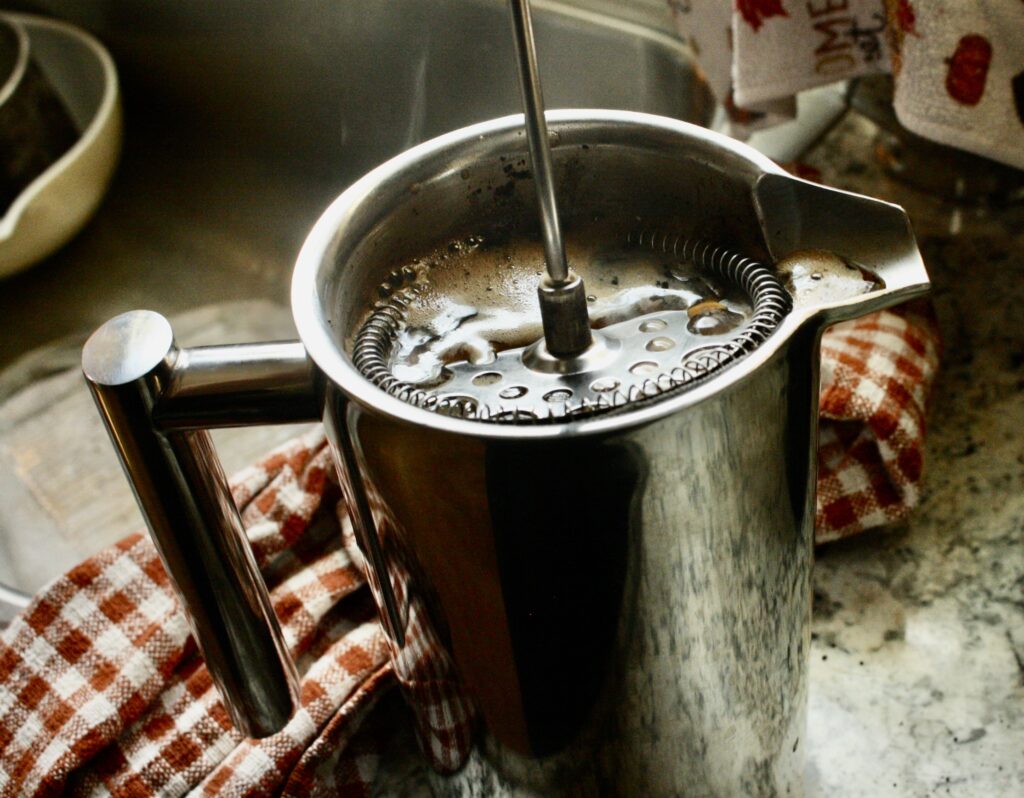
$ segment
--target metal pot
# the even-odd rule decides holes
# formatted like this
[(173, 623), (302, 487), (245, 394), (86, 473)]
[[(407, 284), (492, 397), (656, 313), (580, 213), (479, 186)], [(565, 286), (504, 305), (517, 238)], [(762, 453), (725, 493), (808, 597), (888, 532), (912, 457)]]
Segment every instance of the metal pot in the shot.
[(571, 236), (573, 219), (629, 214), (654, 227), (728, 243), (785, 271), (811, 250), (829, 250), (878, 276), (865, 292), (791, 285), (794, 305), (775, 333), (742, 359), (692, 387), (611, 413), (548, 425), (488, 424), (415, 407), (376, 388), (353, 366), (351, 337), (392, 265), (483, 223), (527, 225), (536, 214), (530, 181), (508, 180), (502, 159), (526, 157), (522, 116), (502, 118), (443, 135), (384, 163), (343, 193), (318, 220), (298, 257), (291, 300), (301, 342), (178, 350), (164, 318), (141, 310), (108, 321), (86, 344), (82, 364), (155, 539), (191, 617), (199, 645), (241, 731), (258, 737), (280, 729), (296, 706), (295, 674), (205, 428), (323, 418), (382, 616), (396, 649), (408, 644), (409, 602), (421, 602), (432, 634), (450, 656), (482, 719), (477, 751), (462, 772), (434, 778), (435, 792), (445, 795), (764, 795), (801, 794), (809, 640), (811, 548), (814, 518), (819, 339), (826, 325), (898, 303), (927, 290), (928, 279), (905, 214), (896, 206), (798, 180), (741, 143), (688, 124), (654, 116), (614, 111), (561, 111), (548, 114), (561, 207)]

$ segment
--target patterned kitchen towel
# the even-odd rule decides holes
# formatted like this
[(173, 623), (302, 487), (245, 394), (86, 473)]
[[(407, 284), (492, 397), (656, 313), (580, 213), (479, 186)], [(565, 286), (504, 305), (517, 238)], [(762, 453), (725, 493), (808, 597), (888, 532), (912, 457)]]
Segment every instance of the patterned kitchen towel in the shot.
[[(395, 652), (377, 622), (322, 430), (318, 428), (285, 445), (233, 480), (233, 491), (289, 646), (301, 673), (301, 710), (281, 733), (263, 740), (244, 739), (235, 731), (190, 636), (188, 627), (150, 538), (134, 534), (83, 563), (47, 586), (0, 636), (0, 796), (235, 796), (369, 796), (388, 730), (370, 716), (381, 695), (396, 681), (412, 708), (424, 752), (436, 768), (447, 772), (461, 766), (471, 744), (475, 713), (456, 687), (450, 660), (422, 622), (422, 607), (411, 604), (405, 651)], [(934, 319), (919, 306), (883, 312), (832, 328), (823, 341), (818, 541), (831, 540), (904, 516), (917, 501), (921, 473), (925, 401), (937, 366), (938, 340)]]
[(940, 336), (931, 303), (924, 299), (833, 326), (825, 334), (822, 342), (817, 494), (816, 543), (825, 543), (905, 518), (919, 502), (924, 460), (925, 410), (932, 383), (939, 366)]
[(410, 700), (426, 753), (441, 771), (458, 766), (469, 744), (473, 713), (453, 686), (449, 662), (441, 649), (422, 640), (413, 606), (406, 651), (396, 659), (372, 606), (322, 430), (318, 428), (285, 445), (235, 478), (232, 487), (288, 645), (300, 668), (302, 708), (282, 732), (263, 740), (243, 739), (234, 729), (197, 649), (149, 536), (135, 534), (88, 560), (47, 586), (0, 636), (0, 797), (71, 795), (110, 796), (268, 796), (367, 795), (377, 765), (373, 741), (358, 741), (364, 719), (382, 694), (397, 680)]
[(692, 44), (711, 87), (743, 129), (782, 120), (780, 103), (791, 102), (795, 93), (806, 88), (868, 74), (891, 71), (895, 76), (895, 112), (904, 127), (922, 136), (1024, 169), (1024, 4), (1019, 0), (735, 0), (668, 0), (678, 31)]

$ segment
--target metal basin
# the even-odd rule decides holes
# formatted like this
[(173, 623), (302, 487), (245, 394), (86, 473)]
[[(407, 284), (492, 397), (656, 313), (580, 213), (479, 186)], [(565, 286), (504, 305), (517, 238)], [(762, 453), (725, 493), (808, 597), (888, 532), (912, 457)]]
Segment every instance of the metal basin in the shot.
[[(0, 626), (15, 600), (3, 585), (30, 592), (101, 547), (143, 525), (87, 395), (33, 395), (42, 410), (16, 413), (3, 414), (13, 393), (49, 374), (77, 367), (82, 341), (103, 321), (129, 308), (147, 307), (172, 317), (201, 306), (220, 306), (215, 333), (177, 323), (183, 345), (294, 335), (286, 306), (293, 261), (307, 233), (326, 205), (357, 177), (398, 152), (448, 130), (520, 110), (510, 28), (504, 3), (487, 0), (321, 0), (287, 5), (240, 0), (188, 0), (160, 5), (131, 0), (23, 0), (13, 6), (69, 20), (97, 34), (114, 54), (122, 81), (126, 123), (123, 161), (100, 211), (79, 236), (48, 260), (0, 285), (0, 567)], [(721, 118), (685, 44), (657, 30), (579, 8), (551, 0), (533, 0), (539, 58), (548, 106), (637, 110), (714, 126)], [(771, 156), (787, 159), (812, 140), (843, 108), (837, 92), (801, 106), (798, 121), (751, 142)], [(249, 461), (275, 440), (246, 430), (220, 432), (215, 439), (229, 469)], [(238, 299), (273, 304), (276, 312), (224, 309)], [(86, 503), (104, 502), (103, 511), (81, 510), (71, 483)], [(40, 557), (37, 540), (46, 540), (45, 557)], [(19, 559), (19, 546), (35, 559)]]
[[(441, 132), (519, 110), (509, 23), (504, 4), (483, 0), (305, 2), (283, 14), (279, 5), (231, 0), (214, 4), (197, 0), (157, 5), (121, 0), (32, 2), (33, 9), (64, 17), (97, 33), (114, 55), (125, 88), (126, 136), (122, 165), (101, 211), (81, 236), (45, 263), (2, 285), (0, 308), (6, 327), (0, 339), (0, 368), (27, 351), (63, 336), (83, 334), (111, 315), (133, 306), (147, 306), (168, 314), (211, 302), (254, 297), (285, 303), (292, 262), (305, 235), (322, 208), (354, 179), (394, 154)], [(710, 122), (714, 108), (709, 94), (694, 72), (687, 47), (664, 34), (543, 0), (535, 0), (538, 47), (549, 107), (602, 107), (645, 111), (702, 123)]]
[[(44, 263), (0, 285), (0, 478), (0, 625), (19, 599), (2, 584), (28, 592), (108, 543), (142, 526), (134, 502), (86, 397), (62, 395), (45, 401), (45, 412), (72, 417), (31, 416), (40, 429), (34, 443), (23, 426), (15, 448), (3, 427), (3, 404), (18, 388), (48, 373), (76, 366), (81, 342), (102, 320), (132, 307), (150, 307), (170, 316), (202, 305), (247, 299), (286, 304), (292, 264), (304, 237), (324, 207), (353, 180), (393, 154), (444, 131), (519, 110), (509, 21), (504, 4), (488, 0), (356, 0), (303, 3), (282, 14), (279, 5), (230, 0), (213, 4), (199, 0), (157, 5), (128, 0), (37, 0), (25, 9), (65, 18), (96, 33), (113, 52), (124, 88), (126, 140), (121, 167), (99, 213), (73, 242)], [(602, 107), (645, 111), (707, 124), (715, 107), (693, 68), (688, 48), (662, 33), (546, 0), (534, 0), (536, 33), (549, 107)], [(58, 510), (47, 498), (47, 485), (31, 482), (34, 474), (63, 486), (85, 476), (76, 491), (85, 502), (104, 502), (103, 513)], [(20, 561), (18, 552), (38, 547), (23, 539), (47, 540), (46, 557)], [(237, 443), (235, 463), (245, 462), (266, 444)], [(290, 336), (291, 327), (282, 308), (276, 335)], [(229, 449), (242, 439), (218, 438), (218, 445)]]

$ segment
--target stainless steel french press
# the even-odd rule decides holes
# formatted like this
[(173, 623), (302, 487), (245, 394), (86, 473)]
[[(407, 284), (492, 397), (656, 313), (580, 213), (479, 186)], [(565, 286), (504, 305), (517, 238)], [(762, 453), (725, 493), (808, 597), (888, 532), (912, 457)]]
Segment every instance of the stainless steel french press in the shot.
[[(206, 430), (213, 427), (323, 419), (383, 621), (395, 647), (405, 646), (410, 600), (419, 600), (481, 716), (476, 752), (463, 772), (434, 779), (442, 795), (799, 795), (802, 791), (814, 511), (819, 339), (827, 325), (896, 304), (927, 290), (928, 278), (904, 212), (896, 206), (796, 179), (745, 145), (677, 120), (617, 111), (550, 112), (553, 174), (569, 239), (578, 220), (627, 217), (637, 223), (637, 244), (674, 257), (697, 239), (705, 265), (749, 288), (753, 319), (765, 290), (763, 326), (740, 328), (741, 342), (679, 357), (656, 379), (637, 382), (618, 402), (584, 403), (553, 415), (480, 413), (481, 401), (445, 402), (443, 385), (432, 398), (369, 373), (354, 355), (368, 316), (393, 265), (476, 228), (537, 219), (532, 181), (509, 181), (503, 166), (528, 154), (521, 116), (498, 119), (440, 136), (381, 165), (343, 193), (312, 228), (295, 267), (291, 302), (301, 341), (189, 349), (177, 348), (168, 322), (154, 312), (132, 311), (109, 321), (85, 344), (83, 368), (165, 563), (189, 613), (199, 646), (239, 729), (252, 736), (273, 734), (297, 707), (296, 675)], [(564, 392), (585, 389), (589, 364), (562, 371), (533, 370)], [(799, 279), (832, 261), (855, 265), (864, 280)], [(633, 338), (610, 328), (594, 331), (615, 352), (627, 351)], [(530, 370), (528, 361), (510, 358), (507, 368)]]

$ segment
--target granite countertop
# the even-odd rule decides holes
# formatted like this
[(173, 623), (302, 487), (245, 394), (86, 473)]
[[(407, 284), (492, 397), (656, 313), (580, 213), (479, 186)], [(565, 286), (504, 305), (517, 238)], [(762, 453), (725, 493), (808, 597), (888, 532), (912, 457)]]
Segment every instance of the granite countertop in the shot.
[(933, 298), (946, 347), (929, 408), (924, 489), (921, 504), (907, 523), (817, 550), (809, 716), (810, 796), (1024, 796), (1024, 207), (987, 212), (958, 208), (917, 192), (887, 177), (871, 156), (872, 124), (852, 114), (806, 159), (830, 184), (897, 202), (908, 210), (934, 285)]

